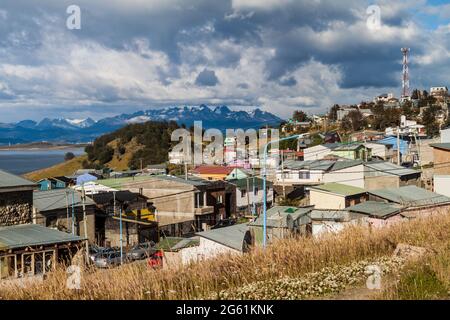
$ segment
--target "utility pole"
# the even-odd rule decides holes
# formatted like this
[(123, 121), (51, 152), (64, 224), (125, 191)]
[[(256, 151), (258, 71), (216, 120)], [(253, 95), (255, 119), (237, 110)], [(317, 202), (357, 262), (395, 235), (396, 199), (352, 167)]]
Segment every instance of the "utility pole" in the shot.
[(400, 156), (400, 143), (399, 130), (399, 126), (397, 126), (397, 165), (401, 165)]
[(250, 194), (249, 196), (250, 190), (249, 182), (249, 178), (247, 175), (246, 179), (247, 187), (246, 191), (247, 189), (247, 212), (249, 216), (251, 212), (250, 205)]
[(66, 219), (67, 233), (69, 229), (69, 207), (68, 192), (70, 191), (66, 190), (65, 194), (66, 202)]
[(121, 264), (123, 264), (123, 235), (122, 218), (122, 206), (119, 211), (120, 215), (119, 217), (120, 223), (120, 252)]
[(188, 166), (187, 162), (184, 162), (184, 166), (185, 180), (188, 180)]
[[(283, 197), (284, 201), (286, 197), (286, 190), (284, 180), (284, 150), (281, 150), (281, 167), (282, 183)], [(297, 139), (297, 143), (298, 145), (298, 141)]]
[(71, 227), (73, 236), (75, 233), (75, 210), (74, 206), (75, 198), (75, 194), (74, 196), (75, 191), (73, 189), (72, 192), (72, 229)]
[(87, 230), (87, 226), (86, 207), (86, 203), (85, 205), (86, 199), (86, 195), (84, 185), (84, 183), (82, 183), (82, 201), (83, 215), (83, 219), (84, 235), (86, 239), (85, 241), (86, 247), (86, 264), (89, 260), (89, 243)]

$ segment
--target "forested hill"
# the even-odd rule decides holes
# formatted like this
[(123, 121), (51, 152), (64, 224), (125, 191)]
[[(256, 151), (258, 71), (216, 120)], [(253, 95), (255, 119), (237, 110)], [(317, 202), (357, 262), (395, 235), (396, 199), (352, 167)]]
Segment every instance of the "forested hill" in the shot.
[(142, 160), (143, 166), (161, 163), (168, 160), (168, 153), (172, 145), (171, 140), (171, 133), (180, 126), (175, 121), (163, 122), (150, 121), (145, 123), (131, 124), (111, 133), (102, 136), (96, 139), (92, 145), (86, 147), (87, 159), (83, 163), (83, 167), (88, 168), (109, 166), (111, 169), (122, 170), (127, 168), (134, 169), (140, 168)]

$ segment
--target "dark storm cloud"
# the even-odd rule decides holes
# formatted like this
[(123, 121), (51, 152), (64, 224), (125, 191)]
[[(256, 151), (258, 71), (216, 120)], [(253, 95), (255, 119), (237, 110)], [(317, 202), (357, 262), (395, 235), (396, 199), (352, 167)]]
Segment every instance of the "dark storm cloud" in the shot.
[(212, 70), (205, 69), (199, 73), (195, 81), (196, 85), (203, 86), (214, 86), (218, 84), (220, 82), (219, 81), (214, 71)]

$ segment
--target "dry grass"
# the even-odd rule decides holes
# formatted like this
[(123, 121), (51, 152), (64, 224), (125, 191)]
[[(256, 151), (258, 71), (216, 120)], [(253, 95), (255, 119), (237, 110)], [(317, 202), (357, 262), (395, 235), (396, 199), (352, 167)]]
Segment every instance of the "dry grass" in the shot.
[(82, 162), (88, 157), (85, 155), (79, 156), (71, 160), (63, 162), (59, 164), (43, 169), (31, 172), (24, 175), (24, 177), (30, 180), (34, 181), (38, 181), (42, 179), (50, 177), (65, 176), (72, 176), (77, 170), (82, 168)]
[(374, 259), (391, 254), (399, 242), (426, 247), (432, 250), (441, 250), (444, 245), (449, 245), (450, 214), (437, 214), (433, 216), (403, 223), (379, 230), (370, 230), (362, 228), (351, 228), (337, 235), (329, 235), (320, 240), (308, 238), (282, 240), (270, 246), (264, 251), (258, 248), (246, 255), (224, 256), (172, 270), (151, 270), (140, 264), (126, 265), (117, 269), (88, 272), (83, 273), (81, 290), (70, 290), (65, 288), (67, 275), (62, 269), (55, 272), (42, 284), (32, 286), (26, 289), (18, 288), (0, 291), (1, 298), (6, 299), (195, 299), (215, 296), (222, 290), (237, 288), (259, 281), (289, 277), (298, 277), (307, 273), (318, 271), (327, 266), (343, 265), (366, 259)]

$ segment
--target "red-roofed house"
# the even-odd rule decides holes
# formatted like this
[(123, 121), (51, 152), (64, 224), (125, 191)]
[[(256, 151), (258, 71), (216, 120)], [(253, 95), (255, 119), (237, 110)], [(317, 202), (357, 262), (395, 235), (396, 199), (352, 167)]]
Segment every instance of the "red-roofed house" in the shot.
[(236, 168), (232, 167), (219, 166), (205, 165), (201, 165), (203, 166), (198, 166), (195, 168), (191, 170), (191, 174), (198, 177), (208, 180), (225, 180), (225, 178)]

